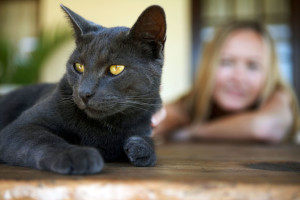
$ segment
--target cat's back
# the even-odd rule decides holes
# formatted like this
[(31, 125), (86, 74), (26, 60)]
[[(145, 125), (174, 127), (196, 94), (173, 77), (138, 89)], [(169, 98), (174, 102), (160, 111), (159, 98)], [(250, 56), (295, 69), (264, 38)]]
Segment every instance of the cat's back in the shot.
[(47, 97), (51, 91), (53, 91), (56, 86), (55, 84), (35, 84), (37, 85), (32, 85), (23, 87), (13, 91), (5, 95), (0, 97), (0, 130), (2, 130), (6, 125), (10, 123), (14, 120), (25, 110), (26, 110), (32, 106), (38, 101), (43, 98)]

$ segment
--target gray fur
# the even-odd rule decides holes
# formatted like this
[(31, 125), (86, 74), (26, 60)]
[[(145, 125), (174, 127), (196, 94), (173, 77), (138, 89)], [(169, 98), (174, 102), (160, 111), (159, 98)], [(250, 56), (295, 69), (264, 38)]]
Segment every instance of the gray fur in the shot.
[[(105, 162), (128, 160), (135, 166), (155, 166), (156, 158), (152, 141), (149, 137), (151, 133), (150, 123), (152, 114), (161, 106), (159, 91), (164, 56), (163, 53), (166, 29), (165, 15), (163, 9), (158, 6), (151, 6), (142, 13), (132, 28), (120, 27), (106, 28), (86, 20), (66, 7), (62, 6), (73, 26), (76, 46), (66, 65), (66, 73), (58, 84), (45, 84), (26, 86), (0, 98), (0, 161), (13, 165), (23, 166), (65, 174), (87, 174), (100, 172), (103, 168)], [(109, 66), (114, 64), (126, 65), (125, 71), (116, 76), (109, 73)], [(74, 70), (74, 65), (77, 61), (85, 65), (85, 72), (81, 74)]]

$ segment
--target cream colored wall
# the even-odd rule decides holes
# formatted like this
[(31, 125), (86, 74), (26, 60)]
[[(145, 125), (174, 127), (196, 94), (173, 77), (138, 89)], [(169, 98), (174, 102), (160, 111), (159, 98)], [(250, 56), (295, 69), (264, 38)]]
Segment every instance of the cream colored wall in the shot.
[[(167, 39), (165, 49), (165, 62), (162, 80), (162, 97), (165, 102), (172, 100), (186, 91), (189, 87), (190, 55), (190, 47), (189, 43), (190, 39), (189, 12), (189, 1), (185, 0), (111, 0), (61, 0), (60, 2), (85, 18), (107, 27), (118, 26), (126, 26), (131, 27), (134, 23), (141, 12), (148, 6), (155, 4), (162, 6), (166, 12), (167, 22)], [(41, 82), (57, 82), (65, 71), (65, 64), (74, 46), (73, 42), (71, 41), (57, 51), (46, 63), (43, 71), (41, 75)], [(49, 0), (41, 0), (41, 25), (46, 28), (55, 27), (59, 24), (61, 25), (68, 26), (67, 21), (57, 1)]]

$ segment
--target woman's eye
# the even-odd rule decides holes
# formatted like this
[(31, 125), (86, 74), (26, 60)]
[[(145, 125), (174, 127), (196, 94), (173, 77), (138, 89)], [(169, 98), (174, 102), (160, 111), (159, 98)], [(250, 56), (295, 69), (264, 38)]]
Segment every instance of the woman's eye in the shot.
[(234, 65), (234, 61), (230, 59), (222, 59), (221, 62), (221, 66), (233, 66)]
[(249, 70), (259, 70), (259, 64), (254, 62), (250, 62), (246, 64), (248, 65), (247, 66)]
[(109, 69), (110, 69), (110, 73), (114, 75), (119, 75), (125, 68), (125, 66), (123, 65), (111, 65)]
[(75, 63), (74, 66), (74, 68), (77, 72), (82, 73), (83, 73), (85, 68), (83, 64), (77, 63)]

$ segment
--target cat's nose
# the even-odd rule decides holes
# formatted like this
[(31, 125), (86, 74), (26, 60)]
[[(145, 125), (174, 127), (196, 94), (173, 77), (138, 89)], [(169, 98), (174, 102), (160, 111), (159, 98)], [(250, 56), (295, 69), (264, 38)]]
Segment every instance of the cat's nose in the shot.
[(79, 91), (79, 95), (81, 99), (82, 99), (85, 104), (87, 104), (89, 100), (94, 94), (93, 92), (89, 91)]

